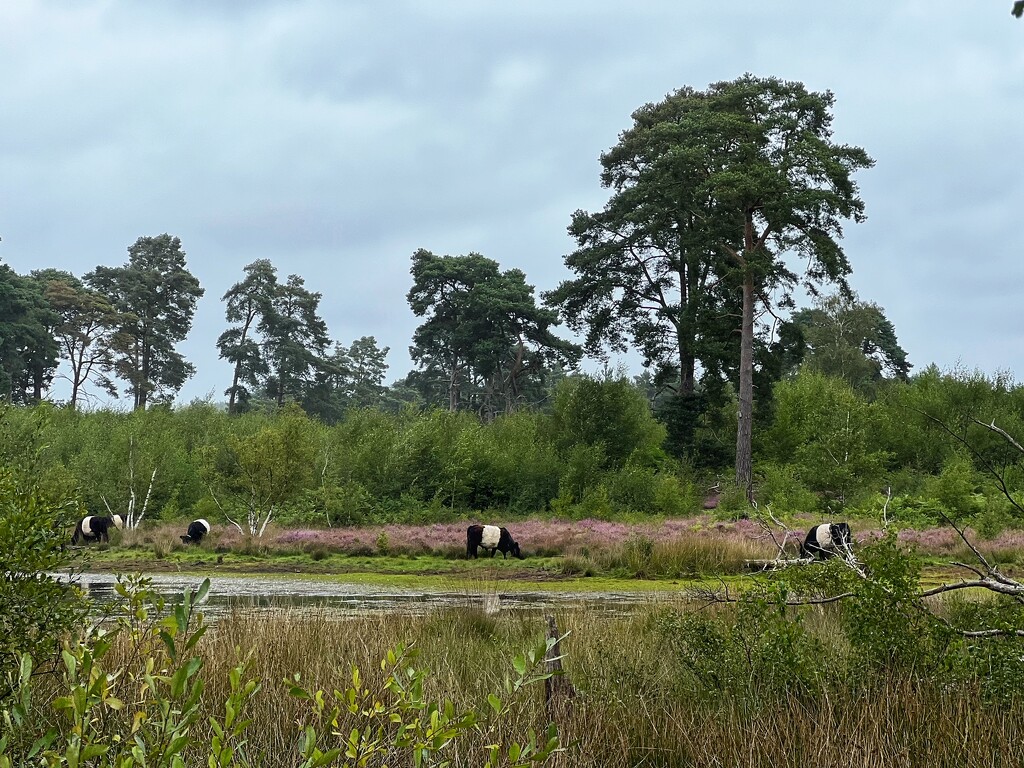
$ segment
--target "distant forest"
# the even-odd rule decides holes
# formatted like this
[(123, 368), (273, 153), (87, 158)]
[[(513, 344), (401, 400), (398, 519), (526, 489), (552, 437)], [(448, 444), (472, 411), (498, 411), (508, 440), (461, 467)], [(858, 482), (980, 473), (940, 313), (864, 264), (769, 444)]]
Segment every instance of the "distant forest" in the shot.
[[(32, 448), (47, 445), (51, 480), (81, 486), (91, 512), (129, 503), (155, 516), (232, 503), (256, 520), (292, 514), (333, 523), (494, 507), (518, 513), (552, 510), (572, 514), (689, 513), (710, 493), (789, 510), (836, 510), (885, 502), (930, 514), (1015, 516), (1020, 511), (1024, 393), (1009, 378), (966, 371), (913, 371), (882, 308), (855, 295), (846, 282), (852, 268), (840, 244), (843, 224), (865, 217), (854, 174), (874, 161), (860, 148), (831, 141), (832, 95), (807, 91), (802, 84), (749, 75), (699, 91), (685, 87), (632, 113), (633, 124), (600, 159), (608, 200), (602, 211), (573, 213), (569, 229), (578, 247), (564, 259), (571, 278), (537, 297), (525, 274), (476, 253), (443, 256), (421, 249), (411, 256), (409, 306), (421, 321), (410, 343), (414, 369), (387, 387), (386, 350), (369, 334), (346, 345), (332, 338), (319, 312), (320, 294), (264, 258), (250, 263), (223, 297), (225, 326), (216, 343), (231, 371), (222, 402), (170, 407), (194, 367), (175, 347), (188, 335), (203, 288), (187, 268), (181, 241), (169, 234), (138, 238), (121, 267), (99, 266), (81, 277), (50, 268), (21, 275), (0, 264), (0, 381), (8, 461), (41, 461)], [(627, 349), (642, 357), (645, 372), (631, 379), (622, 370), (581, 376), (580, 360)], [(123, 413), (84, 409), (98, 393), (126, 398)], [(69, 395), (59, 409), (45, 406), (56, 378), (67, 379)], [(815, 299), (810, 307), (795, 306), (799, 288)], [(555, 334), (563, 322), (580, 344)]]

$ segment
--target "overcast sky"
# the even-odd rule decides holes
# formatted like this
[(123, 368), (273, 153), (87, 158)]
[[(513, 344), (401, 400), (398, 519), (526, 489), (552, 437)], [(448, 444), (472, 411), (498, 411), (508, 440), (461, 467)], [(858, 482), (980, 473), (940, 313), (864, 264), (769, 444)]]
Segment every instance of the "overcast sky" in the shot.
[(835, 93), (835, 139), (864, 147), (877, 164), (857, 175), (869, 220), (846, 228), (854, 290), (883, 307), (917, 370), (931, 363), (1024, 375), (1024, 262), (1021, 243), (1024, 178), (1024, 21), (1010, 17), (1011, 0), (890, 0), (870, 3), (641, 0), (501, 0), (398, 2), (383, 0), (195, 0), (124, 2), (1, 0), (0, 19), (0, 258), (20, 273), (52, 266), (81, 276), (98, 265), (121, 266), (136, 238), (168, 232), (181, 238), (189, 268), (206, 290), (182, 353), (198, 367), (180, 398), (222, 397), (231, 373), (214, 344), (226, 325), (221, 297), (255, 258), (271, 259), (282, 277), (295, 272), (322, 295), (321, 311), (333, 338), (346, 345), (369, 334), (390, 349), (388, 383), (409, 372), (408, 346), (417, 323), (406, 302), (411, 254), (418, 248), (454, 255), (475, 251), (524, 272), (539, 294), (569, 277), (562, 259), (575, 245), (565, 232), (574, 209), (599, 210), (609, 197), (599, 182), (599, 154), (614, 145), (634, 109), (686, 84), (698, 88), (745, 74), (776, 76)]

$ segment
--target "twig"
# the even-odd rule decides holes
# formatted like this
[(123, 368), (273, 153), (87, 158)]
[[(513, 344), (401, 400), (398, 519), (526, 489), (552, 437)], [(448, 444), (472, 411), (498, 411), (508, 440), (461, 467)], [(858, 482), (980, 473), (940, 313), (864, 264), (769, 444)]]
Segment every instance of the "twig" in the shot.
[[(967, 448), (996, 481), (1004, 497), (1020, 512), (1024, 514), (1024, 507), (1015, 499), (1007, 486), (1003, 477), (991, 462), (963, 437), (957, 434), (941, 420), (922, 410), (914, 408), (909, 408), (936, 424), (945, 432)], [(987, 425), (975, 419), (971, 419), (976, 423), (1001, 435), (1024, 453), (1024, 448), (1000, 428), (996, 427), (993, 420), (992, 425)]]
[(1003, 429), (997, 426), (996, 425), (994, 419), (989, 425), (979, 420), (973, 419), (974, 423), (979, 425), (1002, 436), (1009, 442), (1019, 451), (1024, 455), (1024, 447)]
[(208, 490), (212, 499), (221, 511), (227, 521), (235, 527), (240, 533), (244, 535), (244, 531), (240, 524), (231, 518), (217, 498), (214, 493), (212, 487), (208, 486)]

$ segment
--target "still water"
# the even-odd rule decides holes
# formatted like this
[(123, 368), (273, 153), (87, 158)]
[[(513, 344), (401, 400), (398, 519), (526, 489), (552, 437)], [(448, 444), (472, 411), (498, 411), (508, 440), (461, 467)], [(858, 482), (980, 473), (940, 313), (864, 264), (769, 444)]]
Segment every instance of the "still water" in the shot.
[[(283, 611), (330, 610), (341, 614), (362, 615), (388, 613), (407, 614), (422, 614), (439, 608), (466, 607), (482, 608), (485, 612), (529, 611), (536, 612), (573, 608), (618, 615), (655, 600), (649, 593), (607, 592), (524, 591), (506, 592), (495, 590), (407, 588), (369, 584), (296, 579), (264, 578), (257, 576), (212, 576), (210, 589), (203, 607), (204, 614), (211, 620), (233, 611)], [(100, 603), (115, 599), (116, 576), (105, 573), (83, 573), (73, 578), (91, 598)], [(197, 589), (203, 577), (159, 574), (150, 575), (154, 588), (172, 603), (187, 588)]]

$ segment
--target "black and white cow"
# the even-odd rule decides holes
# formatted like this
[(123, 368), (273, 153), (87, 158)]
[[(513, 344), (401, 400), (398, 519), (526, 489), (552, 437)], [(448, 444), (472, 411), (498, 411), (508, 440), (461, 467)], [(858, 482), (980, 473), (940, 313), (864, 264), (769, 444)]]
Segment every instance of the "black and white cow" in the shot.
[(852, 541), (851, 529), (847, 523), (841, 523), (835, 524), (825, 523), (814, 527), (809, 530), (800, 550), (800, 556), (805, 557), (825, 559), (838, 554), (844, 554), (848, 551)]
[(207, 520), (203, 519), (197, 519), (189, 524), (186, 535), (180, 536), (182, 543), (187, 544), (199, 544), (204, 536), (210, 532), (211, 526)]
[(501, 551), (505, 560), (508, 553), (519, 559), (524, 559), (517, 542), (513, 540), (508, 530), (503, 527), (476, 524), (468, 527), (467, 532), (467, 558), (476, 558), (478, 546), (490, 550), (491, 557), (494, 557), (496, 551)]
[(87, 543), (97, 541), (109, 542), (109, 529), (114, 528), (119, 529), (123, 527), (123, 520), (121, 516), (116, 514), (112, 516), (87, 516), (81, 519), (77, 524), (71, 540), (71, 544)]

